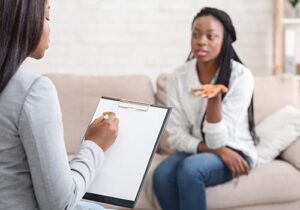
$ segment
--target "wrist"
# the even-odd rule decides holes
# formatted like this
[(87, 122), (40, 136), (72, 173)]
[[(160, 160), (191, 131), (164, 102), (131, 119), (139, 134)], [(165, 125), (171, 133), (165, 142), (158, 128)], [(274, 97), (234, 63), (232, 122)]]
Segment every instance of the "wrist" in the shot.
[(213, 97), (209, 98), (208, 97), (208, 102), (212, 103), (216, 103), (222, 100), (221, 99), (222, 94), (220, 91), (218, 94)]
[(222, 148), (215, 149), (214, 152), (215, 154), (221, 157), (224, 153), (224, 152), (226, 149), (226, 147), (220, 147)]
[(210, 152), (210, 150), (205, 143), (201, 142), (200, 142), (197, 147), (197, 153), (208, 152)]

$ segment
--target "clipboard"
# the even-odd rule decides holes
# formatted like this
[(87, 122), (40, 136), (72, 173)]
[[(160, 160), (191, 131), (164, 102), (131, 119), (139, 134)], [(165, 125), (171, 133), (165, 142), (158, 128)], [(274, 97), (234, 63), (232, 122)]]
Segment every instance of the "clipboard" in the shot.
[(134, 208), (146, 175), (157, 147), (164, 128), (171, 111), (171, 108), (140, 103), (102, 96), (91, 123), (96, 118), (102, 115), (103, 112), (114, 112), (119, 120), (119, 129), (118, 136), (115, 142), (105, 153), (105, 160), (103, 165), (99, 170), (94, 180), (89, 187), (87, 192), (84, 196), (84, 199), (125, 207), (130, 208)]

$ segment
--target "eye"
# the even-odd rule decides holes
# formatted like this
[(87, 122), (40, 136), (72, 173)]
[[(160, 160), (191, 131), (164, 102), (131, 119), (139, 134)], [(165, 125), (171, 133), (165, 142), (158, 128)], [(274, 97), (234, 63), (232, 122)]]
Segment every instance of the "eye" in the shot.
[(50, 18), (49, 17), (45, 17), (46, 20), (49, 21), (50, 21)]
[(216, 36), (212, 34), (208, 34), (207, 37), (209, 40), (214, 40), (214, 39)]
[(199, 37), (198, 33), (194, 32), (192, 32), (192, 38), (197, 39)]

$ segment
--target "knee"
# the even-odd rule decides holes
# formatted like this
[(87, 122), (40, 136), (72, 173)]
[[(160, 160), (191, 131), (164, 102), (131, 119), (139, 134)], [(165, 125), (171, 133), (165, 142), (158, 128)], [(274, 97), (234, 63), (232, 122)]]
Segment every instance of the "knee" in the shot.
[(160, 163), (153, 173), (153, 181), (156, 185), (156, 183), (164, 185), (167, 183), (174, 182), (172, 181), (176, 180), (176, 175), (177, 168), (181, 161), (184, 159), (185, 155), (181, 154), (175, 154), (170, 156)]
[(192, 178), (196, 176), (196, 172), (195, 163), (190, 159), (192, 158), (187, 158), (183, 161), (182, 162), (178, 168), (177, 173), (179, 178), (181, 177), (185, 179), (191, 180)]
[(155, 186), (160, 186), (164, 184), (170, 175), (168, 170), (166, 169), (168, 168), (166, 168), (161, 165), (159, 165), (155, 170), (153, 174), (153, 182), (154, 186), (157, 185)]
[(192, 156), (185, 159), (178, 168), (177, 172), (179, 180), (180, 179), (188, 180), (192, 181), (196, 181), (198, 182), (205, 179), (209, 172), (209, 170), (206, 163), (203, 163), (203, 161), (200, 161), (199, 158), (196, 158)]

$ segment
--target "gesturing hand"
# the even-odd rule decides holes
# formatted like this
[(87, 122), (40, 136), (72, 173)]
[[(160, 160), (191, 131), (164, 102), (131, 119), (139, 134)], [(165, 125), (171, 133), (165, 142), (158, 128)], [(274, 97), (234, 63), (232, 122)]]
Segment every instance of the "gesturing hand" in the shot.
[(216, 152), (223, 161), (226, 166), (231, 172), (233, 177), (237, 177), (243, 175), (247, 175), (249, 172), (249, 168), (248, 164), (241, 155), (227, 147), (222, 147), (224, 148), (217, 149)]
[(207, 85), (203, 85), (198, 88), (193, 88), (192, 91), (195, 96), (200, 96), (204, 98), (213, 98), (219, 95), (219, 94), (226, 93), (228, 90), (228, 88), (223, 85), (219, 84), (205, 84)]

